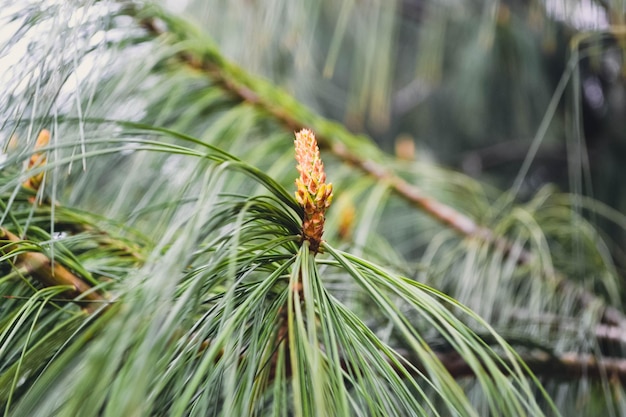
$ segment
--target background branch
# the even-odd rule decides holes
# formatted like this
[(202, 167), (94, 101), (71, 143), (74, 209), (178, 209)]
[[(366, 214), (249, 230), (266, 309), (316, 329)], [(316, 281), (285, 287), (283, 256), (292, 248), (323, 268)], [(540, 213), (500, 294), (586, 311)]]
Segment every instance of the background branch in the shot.
[[(574, 352), (567, 352), (557, 356), (542, 352), (535, 352), (530, 354), (522, 355), (522, 359), (537, 378), (566, 381), (585, 379), (598, 380), (602, 379), (617, 380), (622, 384), (626, 384), (626, 359), (620, 358), (598, 358), (593, 355)], [(475, 377), (474, 369), (456, 352), (437, 353), (438, 358), (452, 376), (456, 379), (471, 377)], [(423, 364), (409, 352), (398, 351), (401, 355), (420, 371), (424, 370)], [(507, 358), (500, 358), (507, 364)]]
[[(40, 283), (45, 286), (70, 286), (75, 289), (72, 291), (68, 291), (64, 293), (68, 299), (73, 299), (80, 298), (92, 302), (103, 302), (107, 300), (93, 288), (80, 278), (61, 265), (50, 260), (47, 256), (42, 253), (36, 252), (25, 252), (17, 255), (15, 265), (18, 269), (22, 269)], [(23, 240), (18, 237), (4, 228), (0, 228), (0, 238), (19, 245)], [(90, 303), (83, 308), (90, 312), (95, 311), (96, 305)], [(0, 252), (6, 255), (7, 251), (3, 248)]]

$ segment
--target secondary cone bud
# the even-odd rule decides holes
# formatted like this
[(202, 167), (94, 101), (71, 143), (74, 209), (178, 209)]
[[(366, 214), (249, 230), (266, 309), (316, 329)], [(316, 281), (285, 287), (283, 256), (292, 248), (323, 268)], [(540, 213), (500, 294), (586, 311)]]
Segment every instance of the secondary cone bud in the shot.
[[(28, 164), (28, 171), (44, 166), (47, 159), (45, 152), (35, 152), (31, 157)], [(40, 172), (28, 178), (23, 184), (24, 187), (37, 191), (40, 187), (44, 177), (44, 172)], [(34, 150), (37, 151), (48, 145), (50, 137), (50, 133), (47, 129), (43, 129), (39, 134), (35, 145)]]

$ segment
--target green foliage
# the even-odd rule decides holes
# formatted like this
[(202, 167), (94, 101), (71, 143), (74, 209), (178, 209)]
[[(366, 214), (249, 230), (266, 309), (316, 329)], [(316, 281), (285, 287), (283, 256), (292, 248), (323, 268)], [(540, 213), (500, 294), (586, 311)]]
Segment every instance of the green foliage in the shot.
[[(330, 78), (354, 74), (349, 91), (335, 91), (337, 103), (345, 98), (347, 126), (369, 117), (378, 130), (391, 122), (392, 57), (398, 47), (393, 30), (403, 24), (400, 4), (375, 1), (365, 9), (355, 2), (275, 1), (266, 4), (231, 2), (189, 3), (190, 16), (132, 2), (35, 3), (7, 8), (5, 23), (13, 33), (1, 52), (29, 51), (4, 74), (16, 88), (2, 96), (0, 186), (0, 404), (6, 416), (172, 416), (243, 415), (305, 416), (572, 415), (576, 412), (623, 415), (620, 367), (623, 343), (622, 291), (613, 243), (594, 226), (598, 217), (624, 230), (625, 216), (593, 199), (545, 187), (523, 201), (516, 198), (528, 169), (523, 166), (511, 192), (502, 192), (422, 158), (406, 162), (385, 154), (373, 141), (317, 114), (312, 93), (318, 70)], [(305, 126), (316, 132), (335, 197), (325, 227), (325, 239), (317, 256), (301, 238), (303, 211), (294, 198), (293, 130)], [(490, 74), (480, 38), (473, 38), (461, 60), (472, 67), (456, 81), (468, 88), (460, 112), (480, 101), (468, 78)], [(503, 22), (492, 6), (458, 6), (480, 17), (479, 32), (488, 40)], [(417, 66), (435, 86), (445, 56), (431, 56), (433, 67), (420, 60)], [(50, 144), (35, 150), (35, 138), (41, 129), (51, 130)], [(445, 30), (435, 24), (424, 43), (438, 45)], [(536, 108), (510, 117), (515, 125), (535, 118)], [(43, 172), (44, 184), (36, 190), (25, 186), (26, 179)], [(427, 1), (429, 15), (444, 21), (446, 11)], [(541, 143), (554, 113), (549, 113), (535, 138)], [(28, 167), (32, 155), (46, 154), (45, 165)], [(516, 101), (525, 85), (518, 85), (510, 99)], [(341, 51), (351, 46), (350, 66)], [(249, 27), (231, 21), (251, 18)], [(212, 6), (224, 12), (204, 15)], [(320, 87), (320, 103), (329, 97)], [(467, 127), (475, 133), (477, 117)]]

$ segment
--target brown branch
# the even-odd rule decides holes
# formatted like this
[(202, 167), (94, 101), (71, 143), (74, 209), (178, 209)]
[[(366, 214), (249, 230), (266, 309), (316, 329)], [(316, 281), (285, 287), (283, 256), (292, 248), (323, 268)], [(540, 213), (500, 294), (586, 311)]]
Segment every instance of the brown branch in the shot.
[(614, 325), (609, 325), (597, 323), (587, 329), (585, 328), (581, 329), (579, 321), (571, 317), (566, 317), (556, 314), (544, 313), (531, 313), (527, 310), (523, 309), (515, 309), (510, 316), (518, 322), (526, 322), (532, 325), (546, 326), (551, 331), (558, 331), (565, 332), (576, 337), (582, 337), (586, 340), (592, 339), (602, 351), (615, 352), (621, 352), (626, 346), (626, 328)]
[[(56, 262), (51, 261), (47, 256), (39, 252), (25, 252), (16, 255), (16, 259), (15, 263), (16, 267), (32, 277), (46, 287), (55, 286), (70, 286), (74, 290), (68, 290), (62, 294), (69, 300), (73, 300), (79, 297), (90, 302), (83, 308), (88, 312), (93, 312), (99, 306), (95, 303), (100, 303), (106, 301), (104, 297), (84, 281), (66, 268)], [(0, 227), (0, 239), (6, 240), (18, 245), (24, 241), (4, 228)], [(0, 251), (6, 255), (8, 251), (0, 249)]]
[(626, 329), (616, 326), (598, 324), (595, 327), (595, 338), (601, 343), (619, 346), (626, 346)]
[[(547, 378), (554, 380), (572, 381), (584, 378), (594, 380), (605, 378), (618, 381), (622, 384), (626, 384), (626, 359), (618, 358), (597, 358), (593, 355), (568, 352), (556, 357), (546, 354), (528, 356), (522, 359), (533, 373), (540, 378)], [(438, 355), (439, 359), (454, 378), (475, 377), (474, 370), (462, 358), (457, 352)], [(412, 363), (419, 369), (420, 363)]]
[[(520, 356), (522, 360), (533, 374), (542, 379), (548, 379), (552, 381), (569, 381), (583, 379), (597, 380), (605, 378), (626, 385), (626, 359), (613, 357), (598, 357), (589, 354), (573, 352), (566, 352), (559, 355), (552, 355), (543, 351), (539, 351)], [(443, 365), (454, 379), (471, 378), (476, 376), (475, 370), (467, 363), (459, 353), (455, 352), (436, 353), (437, 358)], [(426, 369), (421, 360), (413, 353), (402, 350), (397, 350), (403, 359), (407, 361), (417, 370), (423, 373)], [(510, 359), (506, 357), (501, 357), (502, 362), (499, 368), (504, 373), (510, 372)]]

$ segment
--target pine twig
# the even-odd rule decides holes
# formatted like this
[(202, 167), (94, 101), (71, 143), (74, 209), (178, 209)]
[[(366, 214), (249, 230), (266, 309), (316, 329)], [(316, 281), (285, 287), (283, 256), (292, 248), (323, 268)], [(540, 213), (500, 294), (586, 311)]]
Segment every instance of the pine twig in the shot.
[[(573, 352), (569, 352), (556, 356), (552, 356), (544, 353), (540, 355), (530, 355), (522, 358), (525, 363), (536, 377), (567, 381), (578, 380), (585, 378), (595, 380), (606, 378), (612, 381), (619, 381), (622, 385), (626, 384), (626, 359), (609, 357), (601, 358), (592, 355)], [(454, 378), (474, 377), (475, 373), (469, 365), (457, 352), (452, 353), (439, 354), (439, 359)], [(420, 363), (412, 363), (419, 369)]]
[[(87, 312), (93, 312), (98, 306), (97, 304), (108, 301), (104, 297), (84, 281), (66, 268), (59, 264), (50, 260), (47, 256), (39, 252), (25, 252), (16, 255), (16, 266), (45, 286), (69, 286), (74, 289), (64, 293), (67, 299), (72, 300), (80, 297), (89, 302), (84, 308)], [(16, 244), (23, 242), (20, 238), (2, 227), (0, 227), (0, 239), (7, 240)], [(6, 255), (6, 251), (0, 250)]]

